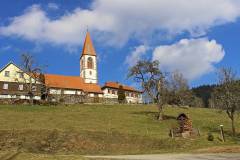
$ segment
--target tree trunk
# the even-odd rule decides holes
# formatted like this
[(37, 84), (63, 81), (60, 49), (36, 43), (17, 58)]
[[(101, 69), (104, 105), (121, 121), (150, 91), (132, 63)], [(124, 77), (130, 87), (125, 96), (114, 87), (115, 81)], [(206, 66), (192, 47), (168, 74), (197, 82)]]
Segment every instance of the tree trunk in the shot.
[(33, 102), (33, 96), (30, 96), (30, 105), (31, 105), (35, 104)]
[(236, 134), (234, 122), (234, 117), (233, 115), (231, 119), (232, 131), (232, 135), (235, 136)]
[(160, 121), (164, 120), (163, 107), (163, 105), (159, 104), (158, 105), (159, 112), (158, 115), (158, 120)]
[(234, 120), (235, 120), (234, 116), (234, 112), (232, 111), (226, 110), (228, 111), (226, 111), (228, 115), (231, 120), (232, 132), (232, 136), (235, 136), (236, 134)]

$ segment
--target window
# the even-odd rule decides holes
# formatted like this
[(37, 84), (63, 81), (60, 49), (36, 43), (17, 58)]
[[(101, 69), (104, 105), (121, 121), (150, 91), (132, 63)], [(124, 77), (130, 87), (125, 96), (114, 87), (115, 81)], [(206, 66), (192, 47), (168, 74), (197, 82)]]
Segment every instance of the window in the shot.
[(18, 90), (22, 91), (23, 89), (23, 84), (20, 84), (18, 88)]
[(32, 91), (36, 91), (37, 89), (37, 87), (36, 86), (32, 86)]
[(92, 71), (89, 71), (89, 74), (92, 75)]
[(110, 93), (110, 89), (106, 89), (108, 90), (108, 93)]
[(10, 75), (10, 71), (5, 71), (5, 77), (9, 77)]
[(8, 89), (8, 84), (4, 83), (3, 85), (3, 89), (6, 90)]
[(19, 78), (24, 78), (24, 76), (22, 72), (18, 72)]
[(89, 69), (93, 69), (93, 59), (90, 57), (88, 57), (87, 62), (87, 68)]

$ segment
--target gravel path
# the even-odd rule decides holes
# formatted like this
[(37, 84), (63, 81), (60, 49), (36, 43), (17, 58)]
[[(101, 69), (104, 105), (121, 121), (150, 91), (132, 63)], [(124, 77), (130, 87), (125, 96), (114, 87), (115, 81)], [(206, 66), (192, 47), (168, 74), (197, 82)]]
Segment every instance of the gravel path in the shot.
[(240, 153), (234, 154), (236, 153), (225, 153), (223, 154), (162, 154), (144, 155), (127, 155), (109, 156), (84, 156), (87, 158), (91, 158), (96, 159), (100, 158), (101, 159), (116, 159), (135, 160), (240, 160)]

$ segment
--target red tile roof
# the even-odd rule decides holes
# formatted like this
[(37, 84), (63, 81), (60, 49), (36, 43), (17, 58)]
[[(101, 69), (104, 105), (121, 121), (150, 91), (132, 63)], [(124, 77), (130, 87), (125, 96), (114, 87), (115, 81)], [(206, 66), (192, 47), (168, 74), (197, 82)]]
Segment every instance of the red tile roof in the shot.
[(103, 93), (100, 86), (96, 84), (87, 83), (89, 84), (85, 83), (84, 86), (84, 91), (90, 93)]
[(46, 74), (44, 75), (45, 81), (45, 83), (47, 87), (57, 88), (70, 89), (82, 90), (89, 93), (102, 93), (101, 87), (99, 85), (95, 84), (90, 84), (84, 83), (84, 79), (78, 76), (68, 76), (60, 75), (50, 74)]
[(96, 53), (91, 39), (90, 34), (91, 33), (87, 32), (83, 48), (82, 53), (82, 55), (80, 56), (87, 55), (96, 56)]
[(103, 85), (102, 89), (106, 88), (110, 88), (119, 89), (121, 85), (122, 87), (123, 85), (123, 89), (127, 91), (139, 92), (143, 92), (141, 91), (140, 91), (130, 86), (124, 85), (117, 82), (106, 82), (104, 86)]

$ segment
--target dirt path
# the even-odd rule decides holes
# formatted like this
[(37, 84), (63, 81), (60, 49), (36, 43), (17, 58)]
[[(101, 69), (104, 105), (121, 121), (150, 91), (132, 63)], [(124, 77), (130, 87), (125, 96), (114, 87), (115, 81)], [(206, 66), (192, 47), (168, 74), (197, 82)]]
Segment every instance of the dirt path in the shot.
[(226, 153), (222, 154), (163, 154), (145, 155), (128, 155), (110, 156), (85, 156), (86, 158), (101, 159), (117, 159), (136, 160), (240, 160), (240, 153)]

